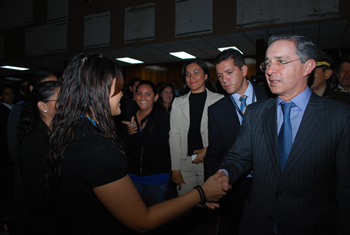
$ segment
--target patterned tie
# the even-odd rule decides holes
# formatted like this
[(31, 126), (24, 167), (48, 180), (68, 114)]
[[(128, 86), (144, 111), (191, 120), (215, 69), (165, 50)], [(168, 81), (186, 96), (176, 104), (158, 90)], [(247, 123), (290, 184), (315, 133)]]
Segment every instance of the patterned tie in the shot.
[(284, 102), (281, 102), (282, 109), (283, 113), (283, 123), (280, 130), (278, 138), (278, 145), (280, 161), (280, 164), (281, 174), (283, 171), (286, 163), (290, 152), (292, 147), (292, 127), (290, 118), (290, 114), (291, 108), (295, 106), (296, 105), (292, 102), (288, 103)]
[[(246, 102), (247, 96), (243, 95), (239, 98), (240, 103), (241, 102), (240, 110), (244, 116), (245, 112), (247, 106)], [(241, 124), (243, 121), (243, 116), (241, 119)]]

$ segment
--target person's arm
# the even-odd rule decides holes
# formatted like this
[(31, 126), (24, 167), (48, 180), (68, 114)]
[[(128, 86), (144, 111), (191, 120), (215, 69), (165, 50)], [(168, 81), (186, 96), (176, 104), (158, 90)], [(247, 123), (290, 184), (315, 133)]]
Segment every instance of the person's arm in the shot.
[(181, 137), (180, 130), (178, 125), (180, 124), (181, 120), (181, 110), (178, 104), (178, 98), (175, 98), (175, 99), (172, 105), (172, 111), (170, 117), (170, 123), (169, 142), (171, 158), (172, 170), (172, 181), (177, 185), (179, 190), (181, 189), (181, 185), (182, 183), (186, 184), (186, 183), (183, 179), (181, 172), (180, 162), (181, 156), (181, 143), (180, 145)]
[(338, 201), (337, 234), (350, 234), (350, 223), (349, 225), (350, 217), (350, 170), (349, 172), (350, 166), (350, 117), (348, 117), (347, 121), (343, 130), (338, 146), (336, 154), (337, 174), (337, 182), (338, 180), (337, 188), (338, 186), (337, 193)]
[[(121, 179), (105, 185), (97, 187), (93, 189), (98, 198), (109, 211), (121, 222), (130, 228), (139, 232), (145, 232), (161, 225), (181, 215), (200, 202), (201, 198), (199, 192), (195, 189), (177, 198), (163, 202), (147, 208), (146, 207), (128, 175)], [(226, 194), (222, 189), (222, 184), (217, 180), (221, 175), (220, 171), (205, 182), (202, 186), (203, 190), (208, 201), (218, 201), (222, 196)]]

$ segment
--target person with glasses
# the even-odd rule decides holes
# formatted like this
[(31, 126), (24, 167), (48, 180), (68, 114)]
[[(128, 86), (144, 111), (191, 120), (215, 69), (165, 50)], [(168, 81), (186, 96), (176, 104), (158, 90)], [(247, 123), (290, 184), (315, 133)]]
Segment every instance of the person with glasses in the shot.
[[(268, 96), (263, 86), (259, 85), (253, 84), (246, 78), (248, 68), (245, 62), (244, 57), (239, 51), (233, 49), (229, 49), (220, 53), (215, 60), (217, 77), (222, 87), (228, 94), (228, 95), (212, 105), (208, 109), (208, 133), (209, 143), (206, 155), (204, 159), (204, 168), (205, 180), (217, 171), (221, 161), (234, 142), (238, 134), (242, 124), (244, 114), (240, 108), (244, 109), (243, 102), (246, 106), (259, 101), (267, 100)], [(238, 234), (238, 230), (241, 216), (243, 211), (244, 203), (250, 192), (253, 179), (250, 168), (238, 181), (228, 193), (220, 202), (220, 221), (219, 228), (220, 234)], [(241, 97), (245, 97), (245, 102), (240, 101)]]
[(237, 181), (244, 173), (253, 168), (253, 183), (251, 192), (246, 201), (240, 227), (240, 234), (259, 234), (263, 235), (280, 234), (286, 235), (305, 234), (350, 234), (350, 143), (350, 106), (340, 102), (318, 96), (307, 85), (309, 75), (316, 66), (317, 56), (316, 47), (311, 40), (303, 36), (293, 35), (279, 35), (269, 37), (265, 60), (260, 67), (265, 73), (271, 91), (279, 97), (249, 105), (246, 111), (243, 124), (237, 139), (219, 167), (222, 171), (221, 176), (218, 180), (224, 184), (223, 189), (227, 191), (227, 186)]
[(22, 186), (24, 202), (28, 212), (25, 227), (25, 234), (32, 234), (35, 230), (35, 234), (58, 234), (58, 225), (53, 212), (50, 200), (44, 188), (43, 180), (45, 168), (45, 158), (49, 151), (49, 133), (51, 122), (56, 112), (56, 101), (61, 84), (56, 81), (47, 81), (34, 86), (31, 93), (30, 105), (22, 110), (18, 134), (18, 139), (20, 143), (19, 154), (19, 163), (22, 180)]

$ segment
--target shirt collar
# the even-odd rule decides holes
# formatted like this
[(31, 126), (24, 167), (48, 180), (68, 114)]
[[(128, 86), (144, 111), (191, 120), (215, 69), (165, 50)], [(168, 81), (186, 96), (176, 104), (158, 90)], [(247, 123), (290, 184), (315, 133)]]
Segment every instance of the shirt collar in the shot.
[(6, 103), (3, 102), (2, 104), (11, 110), (12, 109), (12, 105), (10, 105)]
[[(300, 93), (291, 100), (299, 109), (304, 111), (305, 110), (311, 95), (311, 91), (309, 87), (307, 87), (304, 91)], [(283, 100), (278, 97), (278, 104), (280, 104)]]
[[(244, 95), (248, 97), (247, 100), (250, 99), (254, 98), (252, 97), (253, 95), (253, 87), (249, 80), (247, 80), (248, 84), (248, 86), (244, 94)], [(239, 103), (239, 98), (243, 95), (237, 94), (239, 93), (235, 93), (231, 95), (237, 103), (238, 101)]]

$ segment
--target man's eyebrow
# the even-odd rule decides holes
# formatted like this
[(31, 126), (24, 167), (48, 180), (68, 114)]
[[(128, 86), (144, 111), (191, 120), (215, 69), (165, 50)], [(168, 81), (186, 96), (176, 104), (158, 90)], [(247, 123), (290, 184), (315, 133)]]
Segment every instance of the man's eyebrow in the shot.
[[(279, 59), (285, 59), (289, 57), (290, 56), (275, 56), (272, 58)], [(269, 60), (271, 60), (267, 57), (265, 57), (264, 61)]]

